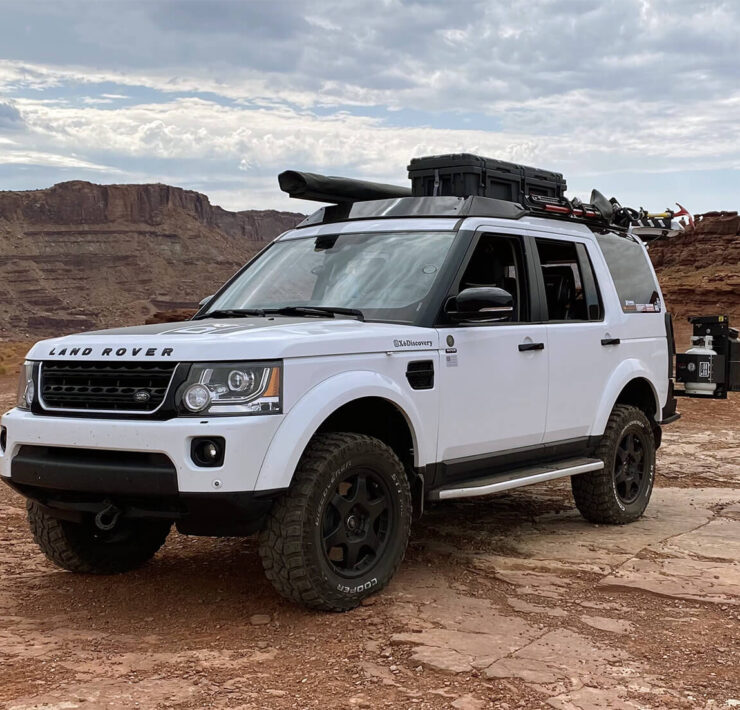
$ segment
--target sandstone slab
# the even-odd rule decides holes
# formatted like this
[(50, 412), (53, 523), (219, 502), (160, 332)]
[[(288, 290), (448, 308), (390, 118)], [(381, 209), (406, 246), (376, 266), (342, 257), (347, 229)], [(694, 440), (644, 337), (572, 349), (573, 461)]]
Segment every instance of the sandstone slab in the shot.
[(670, 559), (632, 559), (613, 574), (607, 576), (599, 582), (599, 587), (614, 589), (626, 588), (637, 589), (663, 596), (696, 601), (738, 605), (740, 601), (740, 564), (724, 564), (686, 558), (674, 558)]

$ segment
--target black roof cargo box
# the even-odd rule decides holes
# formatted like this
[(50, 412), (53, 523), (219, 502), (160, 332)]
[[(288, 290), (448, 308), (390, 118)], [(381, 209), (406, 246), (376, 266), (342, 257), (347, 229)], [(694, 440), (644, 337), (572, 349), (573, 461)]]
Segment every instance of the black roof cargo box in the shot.
[(557, 198), (563, 197), (567, 186), (562, 174), (489, 158), (463, 153), (413, 158), (408, 167), (409, 177), (412, 182), (412, 195), (417, 196), (432, 196), (439, 195), (464, 197), (471, 196), (481, 196), (525, 204), (526, 197), (531, 194)]

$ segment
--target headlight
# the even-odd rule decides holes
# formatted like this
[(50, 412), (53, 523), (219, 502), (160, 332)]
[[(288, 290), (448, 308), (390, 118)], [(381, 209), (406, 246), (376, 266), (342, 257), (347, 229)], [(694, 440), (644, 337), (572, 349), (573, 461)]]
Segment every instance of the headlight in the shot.
[(199, 415), (239, 414), (243, 415), (280, 413), (282, 409), (282, 389), (281, 385), (282, 367), (280, 363), (263, 363), (236, 362), (232, 363), (197, 363), (192, 365), (188, 380), (180, 389), (179, 400), (182, 409), (186, 414)]
[(19, 409), (30, 410), (35, 394), (35, 385), (33, 375), (33, 371), (34, 367), (32, 362), (24, 362), (21, 367), (18, 386), (17, 406)]

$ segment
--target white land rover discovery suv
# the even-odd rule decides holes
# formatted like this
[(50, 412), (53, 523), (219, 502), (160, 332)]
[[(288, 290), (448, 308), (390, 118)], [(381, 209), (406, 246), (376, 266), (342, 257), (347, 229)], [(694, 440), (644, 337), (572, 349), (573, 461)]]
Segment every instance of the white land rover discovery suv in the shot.
[(588, 224), (589, 206), (563, 213), (479, 195), (408, 196), (385, 186), (333, 178), (302, 196), (333, 202), (272, 242), (202, 306), (192, 321), (97, 331), (42, 341), (32, 348), (22, 369), (18, 405), (2, 418), (0, 476), (27, 499), (30, 525), (39, 548), (58, 566), (77, 573), (117, 574), (143, 565), (163, 545), (173, 525), (183, 534), (218, 536), (259, 534), (259, 549), (267, 576), (282, 595), (314, 608), (345, 611), (385, 586), (402, 562), (412, 522), (427, 502), (482, 495), (569, 476), (576, 506), (590, 522), (622, 524), (637, 519), (649, 504), (662, 425), (677, 418), (672, 379), (672, 333), (658, 282), (642, 242), (628, 230), (598, 219)]

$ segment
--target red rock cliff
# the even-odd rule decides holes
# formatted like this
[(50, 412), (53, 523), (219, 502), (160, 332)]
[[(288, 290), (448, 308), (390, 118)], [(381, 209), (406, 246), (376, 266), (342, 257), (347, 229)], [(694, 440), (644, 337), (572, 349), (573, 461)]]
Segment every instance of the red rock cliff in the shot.
[(38, 191), (0, 192), (0, 298), (5, 306), (0, 312), (0, 339), (15, 340), (111, 325), (141, 322), (159, 310), (190, 307), (212, 292), (266, 242), (297, 223), (303, 215), (269, 210), (233, 212), (212, 205), (204, 194), (165, 185), (98, 185), (75, 180)]
[(729, 314), (734, 325), (740, 325), (740, 218), (737, 212), (710, 212), (696, 217), (695, 226), (672, 238), (653, 242), (648, 249), (658, 274), (668, 307), (679, 318), (692, 315)]

